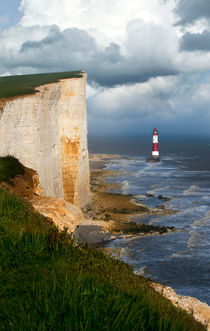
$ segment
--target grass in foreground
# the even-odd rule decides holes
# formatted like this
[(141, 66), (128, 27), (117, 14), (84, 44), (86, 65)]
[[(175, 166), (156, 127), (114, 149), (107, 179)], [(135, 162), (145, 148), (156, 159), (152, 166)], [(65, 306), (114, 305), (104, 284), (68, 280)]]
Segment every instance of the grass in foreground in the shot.
[(0, 288), (0, 330), (80, 330), (164, 330), (197, 331), (205, 329), (191, 317), (181, 310), (176, 308), (168, 301), (149, 287), (147, 280), (133, 274), (131, 267), (106, 255), (102, 251), (87, 247), (76, 247), (66, 232), (59, 232), (57, 228), (40, 215), (33, 212), (30, 206), (15, 196), (0, 190), (0, 263), (1, 267)]
[(82, 76), (82, 75), (81, 71), (75, 71), (71, 72), (64, 72), (48, 73), (40, 74), (22, 75), (10, 76), (0, 77), (0, 98), (4, 98), (11, 97), (19, 95), (34, 94), (35, 92), (35, 88), (38, 86), (57, 82), (59, 79), (72, 78), (78, 78)]
[(24, 174), (24, 170), (22, 165), (21, 164), (15, 157), (11, 156), (8, 156), (4, 157), (0, 157), (0, 182), (4, 181), (11, 184), (11, 179), (18, 175), (22, 175)]

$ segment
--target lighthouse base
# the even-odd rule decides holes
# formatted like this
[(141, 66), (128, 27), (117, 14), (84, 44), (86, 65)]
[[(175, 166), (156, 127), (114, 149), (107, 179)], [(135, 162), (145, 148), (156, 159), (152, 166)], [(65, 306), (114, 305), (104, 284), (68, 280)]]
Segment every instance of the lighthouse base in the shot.
[(160, 157), (158, 156), (152, 156), (152, 157), (147, 159), (146, 162), (155, 163), (160, 162)]

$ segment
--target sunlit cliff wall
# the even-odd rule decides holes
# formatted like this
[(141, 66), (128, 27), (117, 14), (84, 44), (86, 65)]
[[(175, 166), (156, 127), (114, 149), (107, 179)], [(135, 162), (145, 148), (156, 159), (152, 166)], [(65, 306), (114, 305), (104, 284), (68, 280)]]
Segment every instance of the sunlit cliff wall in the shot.
[(36, 94), (7, 99), (0, 99), (0, 156), (11, 155), (15, 156), (24, 166), (36, 170), (39, 176), (40, 184), (44, 194), (53, 197), (63, 198), (67, 201), (82, 208), (90, 203), (89, 176), (89, 165), (87, 145), (86, 83), (86, 73), (80, 78), (73, 78), (61, 80), (56, 83), (44, 85), (39, 87)]

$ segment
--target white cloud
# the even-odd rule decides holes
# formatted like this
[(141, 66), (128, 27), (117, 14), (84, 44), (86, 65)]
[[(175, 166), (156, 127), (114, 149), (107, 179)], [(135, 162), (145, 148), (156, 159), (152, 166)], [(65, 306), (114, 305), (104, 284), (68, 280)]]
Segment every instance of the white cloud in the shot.
[[(179, 38), (186, 30), (181, 31), (182, 27), (173, 25), (177, 20), (174, 10), (176, 4), (176, 0), (133, 0), (129, 1), (125, 0), (54, 0), (50, 1), (44, 0), (22, 0), (20, 8), (23, 14), (20, 24), (0, 33), (0, 45), (2, 46), (0, 72), (11, 71), (10, 66), (24, 69), (24, 62), (27, 69), (31, 68), (31, 72), (50, 70), (68, 70), (79, 69), (87, 70), (91, 79), (95, 79), (98, 83), (103, 85), (120, 84), (142, 81), (152, 77), (181, 72), (197, 72), (201, 70), (210, 70), (210, 52), (203, 54), (196, 52), (179, 52)], [(57, 40), (52, 39), (52, 30), (56, 24), (62, 33), (57, 33)], [(193, 32), (193, 26), (200, 25), (204, 28), (203, 17), (190, 26)], [(23, 55), (19, 52), (25, 42), (27, 46)], [(71, 37), (74, 28), (79, 29), (76, 37)], [(89, 44), (89, 50), (85, 38), (90, 41), (90, 35), (94, 39)], [(48, 37), (48, 45), (42, 42)], [(37, 42), (36, 47), (28, 48)], [(188, 24), (185, 29), (189, 28)]]
[[(95, 127), (107, 129), (123, 128), (128, 131), (143, 129), (147, 126), (152, 126), (156, 123), (163, 126), (167, 124), (168, 130), (176, 126), (183, 127), (189, 116), (189, 130), (200, 124), (207, 132), (208, 112), (210, 100), (209, 95), (209, 78), (203, 82), (200, 72), (210, 70), (210, 52), (184, 52), (179, 49), (180, 38), (188, 31), (192, 33), (200, 33), (209, 28), (210, 21), (201, 15), (195, 21), (191, 19), (190, 24), (174, 25), (179, 17), (175, 16), (176, 3), (185, 4), (184, 0), (114, 0), (21, 0), (21, 10), (23, 15), (19, 24), (7, 30), (0, 30), (0, 74), (14, 74), (72, 70), (86, 70), (92, 85), (88, 85), (88, 102), (90, 127)], [(188, 22), (188, 10), (183, 17)], [(193, 4), (196, 0), (189, 0)], [(201, 0), (205, 4), (207, 0)]]
[(20, 51), (23, 43), (29, 40), (33, 41), (37, 41), (41, 40), (49, 34), (50, 28), (46, 27), (43, 28), (39, 26), (35, 26), (29, 27), (27, 29), (19, 25), (16, 25), (7, 30), (0, 30), (0, 46), (1, 50), (0, 55), (0, 75), (3, 75), (5, 72), (9, 72), (11, 74), (16, 74), (31, 73), (38, 72), (40, 68), (33, 68), (33, 64), (24, 63), (24, 59), (20, 61), (21, 56)]
[(66, 29), (62, 31), (55, 25), (42, 27), (38, 26), (24, 27), (19, 25), (3, 32), (0, 36), (2, 43), (2, 52), (0, 56), (2, 68), (2, 72), (22, 67), (33, 68), (33, 72), (40, 71), (44, 72), (49, 71), (57, 71), (84, 70), (88, 72), (89, 80), (103, 86), (111, 86), (119, 84), (127, 84), (145, 81), (152, 77), (169, 75), (178, 73), (177, 68), (174, 62), (174, 55), (177, 50), (178, 39), (165, 28), (159, 25), (151, 23), (147, 23), (141, 20), (135, 20), (128, 23), (126, 31), (126, 40), (123, 47), (116, 43), (111, 43), (106, 47), (99, 46), (95, 38), (91, 36), (84, 30), (73, 28)]
[(166, 27), (170, 26), (173, 21), (173, 14), (170, 3), (162, 3), (158, 0), (129, 0), (131, 1), (123, 0), (53, 0), (50, 1), (46, 0), (22, 0), (21, 9), (24, 14), (20, 23), (24, 26), (41, 25), (50, 25), (55, 24), (62, 29), (74, 27), (85, 30), (96, 38), (99, 43), (108, 44), (106, 43), (115, 42), (122, 44), (126, 35), (126, 27), (128, 22), (134, 19), (141, 19), (149, 23), (162, 24)]
[(182, 51), (184, 52), (177, 53), (175, 60), (174, 58), (177, 67), (178, 67), (180, 72), (187, 73), (192, 73), (208, 71), (210, 70), (210, 52), (203, 53), (198, 51), (192, 52), (186, 52)]
[(2, 56), (4, 52), (12, 53), (16, 54), (20, 49), (23, 43), (27, 40), (35, 41), (39, 41), (41, 40), (48, 35), (49, 31), (49, 27), (45, 27), (43, 28), (39, 26), (33, 26), (26, 29), (20, 25), (17, 25), (7, 30), (1, 30), (0, 33), (0, 38), (1, 54)]

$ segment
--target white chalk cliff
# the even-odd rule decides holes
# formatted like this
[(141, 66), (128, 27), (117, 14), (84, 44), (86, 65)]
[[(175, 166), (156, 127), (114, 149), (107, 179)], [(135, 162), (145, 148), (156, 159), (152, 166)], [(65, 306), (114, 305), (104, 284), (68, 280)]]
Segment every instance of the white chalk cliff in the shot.
[(62, 198), (80, 208), (85, 208), (90, 202), (89, 173), (89, 164), (87, 144), (87, 124), (86, 101), (86, 75), (84, 72), (82, 77), (63, 79), (56, 83), (49, 84), (38, 87), (35, 94), (16, 97), (5, 99), (0, 99), (0, 156), (12, 155), (16, 157), (23, 165), (36, 171), (39, 177), (39, 183), (44, 195), (56, 198)]

